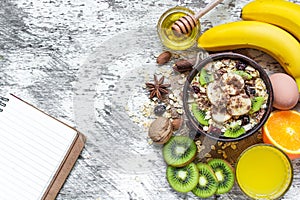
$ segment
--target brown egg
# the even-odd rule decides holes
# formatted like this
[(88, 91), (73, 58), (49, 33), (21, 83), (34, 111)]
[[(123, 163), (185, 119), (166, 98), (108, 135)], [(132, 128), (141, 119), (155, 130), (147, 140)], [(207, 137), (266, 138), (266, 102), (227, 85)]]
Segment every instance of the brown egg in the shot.
[(273, 106), (274, 107), (281, 110), (287, 110), (291, 109), (297, 105), (299, 97), (299, 92), (298, 87), (294, 79), (290, 76), (286, 74), (282, 73), (276, 73), (271, 75), (270, 74), (271, 85), (272, 83), (274, 97)]

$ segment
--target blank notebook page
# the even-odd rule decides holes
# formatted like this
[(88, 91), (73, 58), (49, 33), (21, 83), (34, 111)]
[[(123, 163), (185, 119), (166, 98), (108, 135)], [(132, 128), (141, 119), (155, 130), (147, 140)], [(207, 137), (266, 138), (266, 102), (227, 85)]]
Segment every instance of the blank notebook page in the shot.
[(72, 144), (76, 137), (77, 131), (71, 128), (43, 113), (15, 97), (10, 95), (8, 101), (0, 114), (0, 200), (32, 200), (41, 199), (46, 190), (59, 168)]

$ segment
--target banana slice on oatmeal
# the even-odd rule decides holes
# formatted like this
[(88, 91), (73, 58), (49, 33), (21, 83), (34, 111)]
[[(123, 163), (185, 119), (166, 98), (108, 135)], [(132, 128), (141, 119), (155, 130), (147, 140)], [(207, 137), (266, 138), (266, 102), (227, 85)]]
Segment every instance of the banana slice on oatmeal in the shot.
[(240, 116), (246, 114), (250, 111), (251, 107), (251, 99), (245, 94), (238, 94), (240, 95), (233, 96), (230, 98), (227, 106), (227, 110), (230, 115), (235, 116)]
[(223, 123), (227, 121), (232, 117), (227, 111), (226, 107), (224, 106), (214, 106), (211, 111), (211, 116), (214, 121), (218, 123)]
[(220, 85), (223, 91), (228, 94), (231, 95), (235, 95), (240, 94), (240, 93), (243, 89), (245, 85), (244, 80), (240, 75), (230, 72), (228, 73), (223, 74), (221, 78), (220, 79)]
[(217, 106), (221, 103), (222, 104), (227, 104), (229, 97), (226, 93), (222, 90), (218, 81), (214, 81), (214, 82), (208, 84), (207, 87), (206, 91), (207, 97), (211, 104)]

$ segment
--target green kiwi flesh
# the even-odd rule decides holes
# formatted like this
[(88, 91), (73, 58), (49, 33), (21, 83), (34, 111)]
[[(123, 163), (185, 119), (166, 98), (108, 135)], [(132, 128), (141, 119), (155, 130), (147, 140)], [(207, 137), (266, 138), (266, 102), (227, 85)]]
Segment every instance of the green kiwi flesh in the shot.
[(243, 128), (245, 127), (243, 127), (238, 124), (234, 124), (236, 125), (233, 125), (226, 129), (223, 135), (223, 136), (231, 138), (236, 138), (240, 136), (246, 132), (247, 131)]
[(195, 188), (198, 183), (199, 177), (199, 172), (195, 163), (191, 163), (183, 167), (177, 167), (169, 166), (167, 167), (167, 171), (166, 173), (167, 179), (171, 187), (175, 190), (182, 193), (186, 193), (190, 191), (194, 188)]
[(252, 79), (252, 76), (248, 73), (242, 70), (241, 70), (234, 71), (235, 74), (240, 75), (243, 79), (248, 80)]
[(257, 96), (259, 97), (254, 97), (252, 100), (251, 105), (252, 103), (251, 108), (249, 112), (249, 114), (252, 114), (260, 110), (260, 109), (264, 102), (264, 97), (263, 97)]
[(212, 169), (208, 164), (203, 163), (199, 163), (198, 162), (197, 167), (199, 171), (199, 180), (197, 185), (192, 191), (192, 193), (201, 198), (206, 198), (210, 197), (214, 195), (218, 187), (218, 181), (213, 170)]
[(168, 142), (164, 145), (163, 150), (163, 156), (166, 163), (174, 167), (181, 167), (186, 165), (193, 161), (195, 157), (197, 152), (197, 148), (195, 142), (190, 138), (186, 136), (172, 136)]
[(212, 74), (209, 74), (205, 68), (202, 68), (200, 74), (199, 81), (201, 85), (202, 86), (206, 85), (206, 84), (211, 82), (214, 81), (214, 78)]
[(195, 102), (194, 104), (193, 102), (192, 107), (191, 109), (193, 114), (196, 119), (201, 125), (208, 126), (209, 124), (208, 120), (206, 119), (205, 118), (205, 111), (199, 109), (198, 105)]
[(218, 187), (216, 191), (216, 194), (223, 194), (229, 192), (232, 188), (234, 184), (235, 180), (235, 178), (233, 170), (230, 164), (224, 160), (220, 159), (213, 159), (209, 161), (208, 160), (208, 165), (212, 168), (218, 181)]

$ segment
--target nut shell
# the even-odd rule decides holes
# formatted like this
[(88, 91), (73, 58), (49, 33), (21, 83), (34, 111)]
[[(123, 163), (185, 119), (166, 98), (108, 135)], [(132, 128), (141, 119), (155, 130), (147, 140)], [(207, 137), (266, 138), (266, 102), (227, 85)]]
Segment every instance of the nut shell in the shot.
[(164, 144), (165, 143), (169, 140), (172, 135), (173, 131), (173, 126), (170, 119), (163, 117), (159, 117), (151, 123), (149, 129), (148, 136), (151, 138), (153, 142), (160, 144)]

